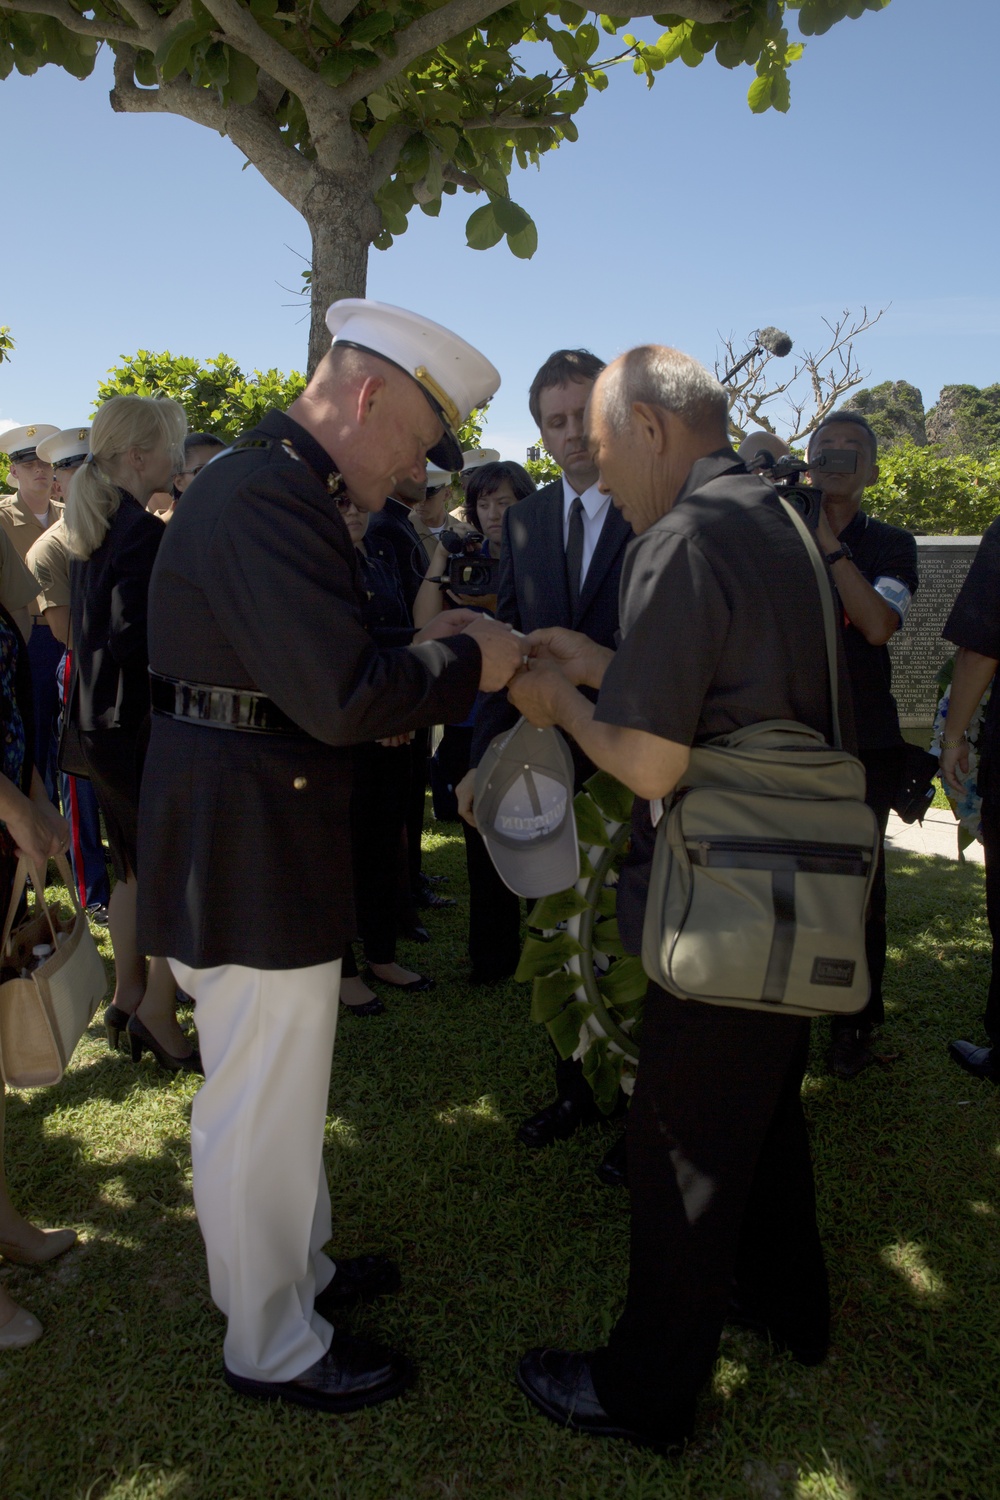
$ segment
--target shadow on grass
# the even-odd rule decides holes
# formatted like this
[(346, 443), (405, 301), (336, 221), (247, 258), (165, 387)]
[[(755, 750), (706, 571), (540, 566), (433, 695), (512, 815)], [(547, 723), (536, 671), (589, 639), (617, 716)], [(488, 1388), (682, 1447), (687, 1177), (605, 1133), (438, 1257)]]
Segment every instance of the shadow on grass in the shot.
[[(534, 1413), (511, 1383), (519, 1353), (538, 1342), (585, 1348), (604, 1339), (624, 1296), (628, 1245), (628, 1195), (599, 1186), (593, 1172), (615, 1129), (590, 1130), (540, 1153), (528, 1154), (512, 1138), (518, 1120), (551, 1090), (551, 1052), (519, 986), (472, 991), (461, 984), (462, 911), (435, 915), (434, 994), (392, 997), (386, 1018), (342, 1023), (333, 1073), (327, 1155), (338, 1252), (387, 1251), (401, 1260), (403, 1291), (351, 1320), (417, 1356), (422, 1379), (404, 1400), (339, 1421), (233, 1399), (218, 1378), (222, 1325), (208, 1300), (202, 1249), (190, 1208), (186, 1123), (194, 1083), (142, 1076), (89, 1043), (63, 1087), (14, 1101), (10, 1130), (13, 1192), (48, 1221), (85, 1224), (93, 1242), (44, 1275), (13, 1271), (6, 1283), (44, 1318), (48, 1337), (30, 1351), (0, 1360), (0, 1491), (6, 1500), (226, 1499), (323, 1496), (323, 1500), (661, 1500), (665, 1497), (881, 1500), (887, 1496), (989, 1500), (999, 1493), (989, 1403), (1000, 1381), (1000, 1264), (997, 1245), (997, 1091), (968, 1079), (947, 1061), (945, 1041), (976, 1027), (990, 958), (978, 869), (893, 855), (890, 860), (890, 961), (882, 1052), (894, 1060), (845, 1085), (821, 1073), (825, 1026), (817, 1026), (806, 1094), (835, 1309), (833, 1352), (824, 1367), (805, 1371), (747, 1334), (728, 1333), (696, 1441), (680, 1464), (569, 1435)], [(458, 849), (440, 863), (457, 885)]]

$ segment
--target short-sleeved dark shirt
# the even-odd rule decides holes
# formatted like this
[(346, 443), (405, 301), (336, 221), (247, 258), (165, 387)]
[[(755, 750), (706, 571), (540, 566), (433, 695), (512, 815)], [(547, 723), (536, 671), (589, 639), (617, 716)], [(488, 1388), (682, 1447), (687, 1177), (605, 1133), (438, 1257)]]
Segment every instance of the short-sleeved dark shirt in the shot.
[[(868, 583), (877, 589), (905, 623), (906, 609), (918, 586), (916, 538), (906, 530), (878, 521), (860, 509), (837, 539), (850, 548), (853, 563)], [(887, 645), (872, 645), (844, 615), (844, 646), (853, 690), (858, 745), (861, 750), (889, 749), (902, 743), (898, 714), (891, 683), (891, 660)]]
[[(1000, 517), (988, 527), (942, 632), (944, 639), (984, 656), (1000, 660)], [(982, 759), (977, 778), (980, 792), (985, 791), (987, 775), (992, 775), (996, 768), (998, 741), (1000, 737), (1000, 696), (993, 692), (987, 709), (980, 748)]]
[[(688, 746), (752, 723), (775, 719), (795, 719), (831, 736), (829, 683), (821, 603), (814, 571), (803, 543), (769, 484), (747, 472), (732, 450), (726, 448), (696, 463), (673, 509), (627, 547), (621, 586), (622, 642), (605, 675), (595, 711), (598, 721), (645, 731)], [(654, 834), (647, 803), (637, 798), (633, 813), (632, 850), (618, 886), (618, 919), (626, 949), (639, 952)], [(839, 702), (844, 743), (853, 749), (852, 713), (841, 659)]]

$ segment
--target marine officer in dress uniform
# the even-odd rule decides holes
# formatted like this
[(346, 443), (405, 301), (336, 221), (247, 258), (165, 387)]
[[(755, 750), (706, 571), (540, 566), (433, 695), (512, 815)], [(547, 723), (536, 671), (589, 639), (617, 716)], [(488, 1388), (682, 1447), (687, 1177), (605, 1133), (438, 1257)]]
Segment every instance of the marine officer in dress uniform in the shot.
[(192, 1108), (194, 1199), (206, 1246), (213, 1299), (227, 1316), (224, 1377), (240, 1393), (338, 1412), (388, 1400), (410, 1384), (414, 1370), (400, 1354), (344, 1332), (339, 1319), (346, 1302), (393, 1288), (396, 1268), (379, 1258), (335, 1262), (321, 1252), (331, 1235), (331, 1210), (322, 1154), (342, 955), (355, 930), (350, 857), (351, 746), (467, 714), (478, 688), (499, 690), (523, 660), (515, 637), (499, 623), (456, 611), (442, 615), (443, 630), (420, 632), (411, 647), (377, 648), (362, 626), (356, 552), (335, 502), (345, 494), (362, 510), (379, 511), (400, 476), (422, 477), (426, 455), (449, 470), (461, 461), (455, 433), (470, 410), (498, 389), (499, 375), (485, 358), (455, 334), (415, 314), (356, 298), (333, 304), (327, 317), (334, 344), (289, 412), (273, 411), (195, 479), (166, 531), (148, 593), (153, 723), (140, 800), (139, 923), (142, 950), (167, 956), (179, 985), (195, 998), (205, 1079)]
[[(92, 920), (107, 926), (107, 908), (110, 897), (110, 884), (104, 847), (101, 839), (99, 807), (90, 780), (59, 771), (59, 785), (63, 811), (70, 826), (70, 857), (81, 900)], [(65, 715), (72, 678), (69, 559), (64, 522), (61, 516), (31, 545), (25, 560), (39, 587), (38, 604), (41, 619), (65, 650), (56, 672), (61, 711)], [(89, 425), (60, 431), (38, 443), (38, 457), (53, 466), (53, 490), (64, 505), (72, 477), (89, 456)]]
[[(52, 499), (53, 475), (52, 465), (37, 453), (38, 445), (60, 431), (51, 424), (36, 423), (10, 429), (0, 436), (0, 451), (7, 453), (10, 464), (10, 482), (17, 484), (17, 494), (0, 500), (0, 525), (10, 538), (23, 564), (34, 541), (62, 515), (62, 504)], [(27, 638), (34, 702), (35, 736), (35, 761), (51, 801), (57, 799), (56, 730), (60, 705), (56, 674), (64, 649), (42, 619), (42, 604), (37, 600), (32, 611), (33, 628)]]

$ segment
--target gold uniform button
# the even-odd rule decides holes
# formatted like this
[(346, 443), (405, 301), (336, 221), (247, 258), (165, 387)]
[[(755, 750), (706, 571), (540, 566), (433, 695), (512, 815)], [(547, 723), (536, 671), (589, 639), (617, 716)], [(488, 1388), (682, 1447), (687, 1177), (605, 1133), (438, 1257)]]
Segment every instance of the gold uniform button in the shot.
[(293, 785), (294, 789), (300, 791), (305, 789), (308, 785), (307, 778), (303, 776), (298, 776), (294, 778)]

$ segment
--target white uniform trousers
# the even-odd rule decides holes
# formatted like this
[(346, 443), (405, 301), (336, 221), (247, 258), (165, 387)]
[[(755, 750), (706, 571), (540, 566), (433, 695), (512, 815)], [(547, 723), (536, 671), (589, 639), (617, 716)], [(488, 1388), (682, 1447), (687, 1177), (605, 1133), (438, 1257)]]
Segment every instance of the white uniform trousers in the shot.
[(331, 1235), (330, 1200), (322, 1157), (340, 983), (341, 961), (290, 970), (260, 970), (234, 965), (195, 970), (171, 958), (170, 967), (180, 987), (195, 999), (198, 1037), (206, 1077), (191, 1110), (194, 1202), (205, 1243), (212, 1298), (228, 1319), (224, 1363), (236, 1375), (269, 1382), (293, 1379), (325, 1354), (332, 1337), (331, 1325), (313, 1311), (314, 1296), (332, 1280), (335, 1265), (321, 1252)]

